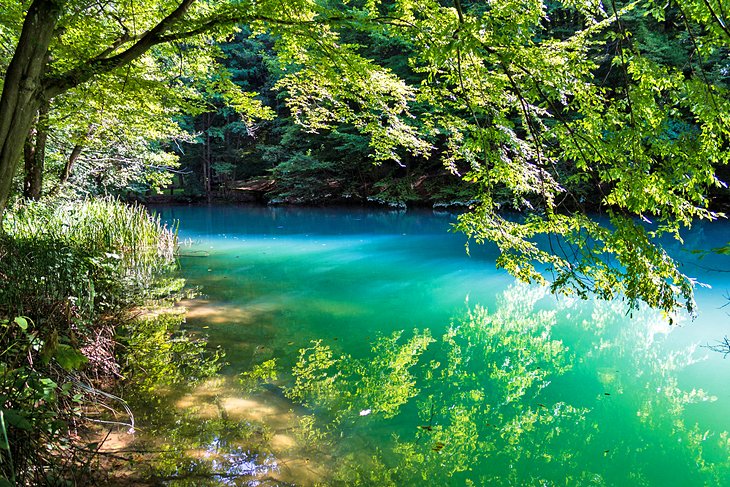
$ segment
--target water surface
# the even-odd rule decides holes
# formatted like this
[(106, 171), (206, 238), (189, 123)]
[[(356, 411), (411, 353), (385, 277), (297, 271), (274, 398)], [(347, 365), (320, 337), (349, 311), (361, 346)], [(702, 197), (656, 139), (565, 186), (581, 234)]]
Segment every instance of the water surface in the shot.
[[(672, 245), (672, 253), (683, 262), (685, 273), (713, 287), (696, 291), (701, 315), (693, 321), (680, 317), (675, 327), (650, 309), (628, 313), (621, 302), (582, 301), (552, 297), (543, 289), (517, 285), (510, 276), (494, 267), (495, 250), (487, 246), (464, 251), (464, 236), (448, 232), (455, 216), (424, 211), (395, 212), (367, 210), (248, 207), (163, 207), (156, 210), (166, 221), (180, 221), (182, 272), (190, 285), (199, 288), (199, 297), (186, 303), (190, 311), (187, 325), (226, 351), (228, 364), (220, 381), (207, 384), (179, 400), (179, 407), (205, 417), (220, 415), (261, 425), (266, 431), (255, 452), (243, 442), (228, 445), (232, 452), (218, 467), (231, 474), (215, 479), (222, 484), (254, 485), (261, 480), (299, 484), (442, 485), (552, 485), (722, 485), (729, 476), (727, 431), (730, 427), (730, 361), (700, 346), (720, 340), (728, 331), (727, 293), (730, 288), (729, 257), (712, 255), (701, 258), (687, 250), (727, 245), (730, 227), (724, 223), (700, 226), (687, 235), (685, 247)], [(257, 391), (243, 390), (238, 375), (274, 358), (280, 375)], [(212, 438), (209, 450), (219, 451), (220, 439)], [(400, 340), (386, 341), (401, 330)]]

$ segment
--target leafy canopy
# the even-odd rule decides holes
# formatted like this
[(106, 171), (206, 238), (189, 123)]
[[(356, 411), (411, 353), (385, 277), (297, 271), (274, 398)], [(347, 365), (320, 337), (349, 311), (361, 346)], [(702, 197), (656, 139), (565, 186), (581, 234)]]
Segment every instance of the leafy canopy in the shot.
[[(524, 281), (546, 283), (545, 269), (552, 273), (552, 289), (584, 297), (593, 292), (606, 299), (624, 295), (633, 307), (641, 300), (670, 314), (682, 307), (694, 312), (693, 281), (664, 250), (658, 240), (666, 234), (681, 241), (680, 230), (698, 219), (714, 219), (724, 216), (710, 209), (709, 192), (726, 186), (715, 173), (728, 162), (728, 90), (723, 77), (710, 76), (720, 68), (728, 37), (721, 13), (724, 5), (701, 1), (671, 7), (655, 3), (543, 2), (494, 1), (487, 4), (415, 0), (358, 4), (324, 3), (294, 25), (266, 25), (280, 40), (277, 48), (287, 73), (281, 81), (294, 117), (313, 132), (346, 120), (369, 134), (376, 160), (400, 158), (404, 148), (416, 155), (438, 157), (451, 171), (480, 188), (480, 203), (460, 219), (457, 227), (477, 243), (495, 241), (502, 253), (497, 263)], [(374, 60), (361, 59), (366, 47), (340, 41), (353, 30), (397, 40), (410, 48), (409, 68), (420, 76), (420, 82), (404, 82)], [(656, 32), (669, 14), (677, 21), (664, 34), (684, 47), (670, 56), (657, 55), (650, 49), (658, 42), (646, 32)], [(568, 12), (574, 21), (560, 33), (551, 28), (552, 18)], [(315, 39), (307, 31), (309, 21), (325, 24)], [(520, 218), (504, 216), (504, 208), (520, 211)], [(420, 107), (418, 125), (411, 117), (414, 104)], [(599, 219), (586, 216), (595, 210), (603, 215)]]

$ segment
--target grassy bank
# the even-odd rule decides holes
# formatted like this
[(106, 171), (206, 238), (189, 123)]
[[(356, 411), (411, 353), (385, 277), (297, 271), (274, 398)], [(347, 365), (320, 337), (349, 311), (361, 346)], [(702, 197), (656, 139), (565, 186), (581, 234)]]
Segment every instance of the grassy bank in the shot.
[(68, 485), (93, 483), (93, 462), (100, 445), (84, 441), (84, 431), (90, 423), (134, 426), (133, 416), (125, 401), (118, 396), (119, 385), (151, 390), (156, 375), (172, 382), (184, 380), (179, 374), (168, 373), (176, 362), (203, 363), (197, 374), (215, 373), (215, 360), (208, 361), (201, 343), (179, 334), (181, 319), (171, 319), (165, 313), (135, 318), (131, 312), (145, 306), (163, 306), (170, 303), (184, 283), (175, 277), (176, 233), (138, 206), (129, 206), (111, 198), (73, 202), (28, 203), (13, 209), (5, 218), (0, 236), (0, 485)]

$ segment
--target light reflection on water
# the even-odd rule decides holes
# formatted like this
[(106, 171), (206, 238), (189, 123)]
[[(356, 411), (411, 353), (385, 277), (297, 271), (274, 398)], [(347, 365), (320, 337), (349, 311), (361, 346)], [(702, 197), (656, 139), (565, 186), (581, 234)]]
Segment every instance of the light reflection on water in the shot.
[[(216, 438), (209, 446), (205, 456), (211, 460), (212, 469), (216, 472), (225, 472), (225, 474), (215, 475), (212, 477), (224, 485), (237, 485), (236, 479), (243, 477), (262, 477), (271, 475), (279, 472), (279, 468), (273, 456), (269, 455), (263, 455), (239, 448), (227, 449), (227, 445), (221, 445), (220, 439)], [(256, 480), (251, 480), (246, 485), (255, 486), (260, 485), (262, 481)], [(220, 454), (221, 447), (226, 448), (226, 453)]]
[[(180, 219), (180, 237), (193, 240), (180, 260), (188, 283), (201, 287), (202, 297), (187, 303), (189, 328), (209, 335), (211, 344), (223, 346), (230, 364), (217, 384), (206, 383), (178, 402), (180, 408), (198, 407), (201, 414), (266, 425), (268, 450), (250, 456), (244, 446), (235, 446), (228, 460), (215, 460), (233, 476), (220, 482), (243, 482), (231, 469), (262, 468), (253, 475), (307, 486), (327, 478), (341, 463), (368, 465), (371, 473), (377, 470), (376, 452), (400, 447), (401, 457), (426, 472), (430, 461), (459, 467), (462, 454), (484, 463), (469, 466), (472, 477), (521, 483), (538, 481), (532, 472), (514, 472), (515, 464), (527, 470), (540, 468), (547, 479), (571, 478), (578, 483), (660, 485), (702, 485), (719, 472), (727, 472), (727, 448), (722, 446), (721, 432), (730, 429), (730, 387), (725, 372), (730, 366), (722, 357), (697, 346), (720, 338), (727, 332), (723, 293), (729, 287), (727, 276), (706, 270), (728, 266), (722, 256), (709, 256), (702, 260), (678, 247), (673, 250), (687, 260), (685, 271), (711, 283), (714, 289), (697, 292), (702, 315), (695, 321), (683, 321), (671, 328), (655, 311), (639, 310), (629, 320), (622, 303), (588, 302), (545, 296), (545, 290), (511, 287), (512, 278), (493, 268), (494, 249), (482, 248), (469, 257), (464, 254), (463, 237), (447, 233), (450, 216), (413, 213), (267, 208), (171, 208), (159, 209), (164, 219)], [(477, 303), (518, 320), (538, 320), (541, 327), (528, 346), (556, 340), (566, 345), (562, 355), (570, 366), (545, 377), (545, 385), (529, 382), (524, 392), (518, 388), (497, 401), (494, 390), (512, 391), (507, 383), (538, 373), (514, 367), (514, 360), (539, 361), (539, 356), (520, 354), (505, 345), (482, 343), (480, 334), (469, 354), (488, 349), (492, 355), (469, 359), (483, 367), (459, 369), (460, 385), (451, 387), (432, 379), (425, 367), (416, 374), (421, 393), (403, 405), (394, 421), (374, 415), (340, 419), (334, 438), (319, 437), (307, 422), (314, 411), (320, 420), (337, 415), (332, 411), (301, 408), (284, 396), (281, 387), (292, 385), (291, 371), (301, 350), (318, 338), (338, 354), (367, 358), (375, 338), (397, 330), (430, 329), (437, 342), (424, 353), (422, 362), (445, 359), (448, 348), (440, 341), (450, 322)], [(458, 398), (472, 375), (479, 378), (463, 404), (476, 398), (500, 414), (482, 417), (502, 435), (428, 405), (427, 397)], [(237, 385), (236, 375), (274, 357), (284, 372), (276, 383), (257, 393), (246, 397)], [(687, 240), (710, 248), (726, 244), (728, 225), (701, 228)], [(512, 451), (504, 438), (533, 416), (546, 422), (522, 437), (520, 449)], [(470, 426), (483, 444), (473, 451), (466, 440), (460, 444), (458, 428)], [(573, 426), (547, 427), (560, 419), (564, 407), (575, 408)], [(402, 451), (415, 447), (428, 457), (421, 465)], [(446, 481), (461, 484), (469, 476), (458, 468)], [(498, 447), (511, 452), (512, 463), (489, 449)], [(537, 448), (536, 440), (551, 437), (551, 447)], [(369, 410), (371, 405), (360, 405), (353, 412)], [(534, 456), (519, 453), (534, 447)], [(401, 469), (401, 479), (414, 474)], [(513, 396), (520, 406), (509, 406)]]

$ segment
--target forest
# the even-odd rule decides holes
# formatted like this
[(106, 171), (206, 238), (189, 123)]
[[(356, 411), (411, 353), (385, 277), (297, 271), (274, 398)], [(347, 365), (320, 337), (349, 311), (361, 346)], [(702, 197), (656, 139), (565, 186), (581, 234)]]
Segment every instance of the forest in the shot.
[[(0, 7), (0, 322), (0, 486), (39, 485), (657, 485), (685, 478), (692, 485), (721, 485), (730, 471), (730, 447), (727, 403), (709, 390), (725, 381), (727, 281), (730, 235), (725, 213), (730, 207), (730, 3), (726, 0), (256, 0), (5, 0)], [(625, 436), (604, 431), (603, 420), (617, 422)], [(676, 447), (653, 442), (662, 434), (681, 439)], [(597, 391), (591, 401), (575, 393), (582, 388)], [(676, 471), (656, 467), (678, 457)], [(637, 468), (617, 474), (622, 462)]]

